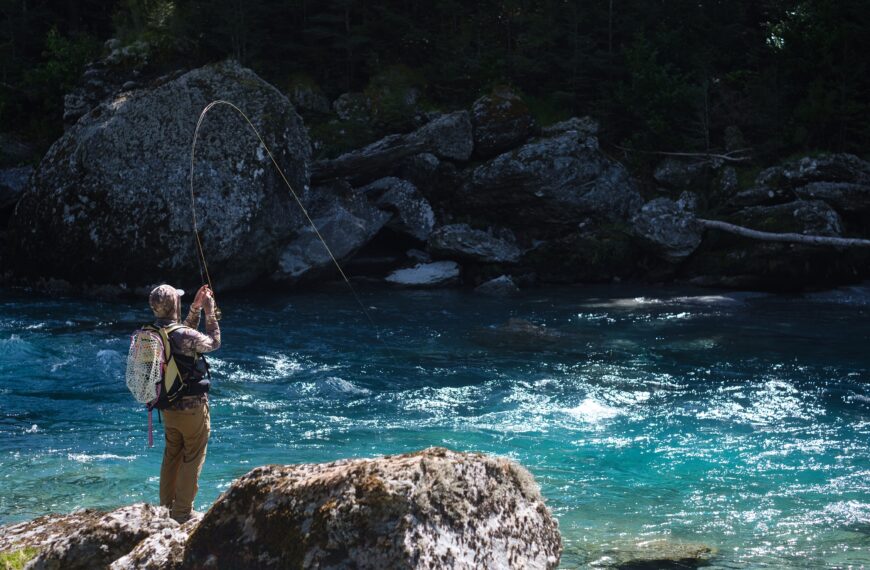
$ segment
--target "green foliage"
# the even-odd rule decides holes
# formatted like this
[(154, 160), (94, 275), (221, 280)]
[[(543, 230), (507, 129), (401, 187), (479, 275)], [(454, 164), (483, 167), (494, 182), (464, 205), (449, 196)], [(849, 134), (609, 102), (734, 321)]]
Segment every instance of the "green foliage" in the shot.
[(389, 131), (404, 131), (410, 129), (413, 125), (413, 116), (426, 83), (421, 74), (403, 65), (389, 66), (372, 77), (363, 92), (370, 100), (374, 117), (381, 127)]
[(35, 548), (26, 548), (18, 550), (0, 552), (0, 570), (22, 570), (29, 561), (36, 557), (39, 551)]
[(736, 125), (761, 161), (772, 161), (785, 154), (817, 148), (865, 153), (870, 144), (870, 19), (865, 0), (747, 0), (711, 2), (625, 0), (620, 2), (587, 2), (503, 0), (417, 2), (341, 0), (96, 0), (70, 0), (56, 3), (1, 0), (5, 19), (0, 25), (0, 117), (3, 129), (42, 133), (37, 138), (58, 133), (61, 97), (77, 80), (77, 72), (98, 43), (115, 36), (127, 46), (141, 39), (158, 48), (181, 52), (187, 65), (233, 57), (282, 88), (290, 76), (306, 76), (331, 100), (346, 92), (366, 92), (374, 102), (375, 115), (383, 128), (407, 129), (407, 89), (419, 89), (423, 106), (464, 107), (495, 84), (509, 84), (522, 93), (533, 114), (545, 125), (572, 116), (593, 115), (602, 124), (601, 140), (641, 149), (698, 151), (723, 148), (725, 129)]
[(49, 30), (45, 43), (45, 50), (43, 54), (44, 60), (25, 76), (25, 84), (50, 92), (58, 92), (63, 93), (70, 90), (76, 85), (84, 67), (99, 52), (99, 43), (92, 37), (85, 35), (66, 37), (61, 34), (55, 26)]

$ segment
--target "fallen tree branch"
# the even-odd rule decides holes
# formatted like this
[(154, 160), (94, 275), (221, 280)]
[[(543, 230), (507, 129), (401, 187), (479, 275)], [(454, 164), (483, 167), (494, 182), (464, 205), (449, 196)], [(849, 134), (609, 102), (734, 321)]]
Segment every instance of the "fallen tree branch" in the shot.
[(613, 145), (618, 149), (629, 152), (667, 156), (687, 157), (711, 159), (719, 159), (730, 162), (742, 162), (750, 160), (751, 156), (744, 154), (750, 152), (751, 148), (738, 149), (725, 154), (694, 152), (677, 152), (655, 151), (647, 151), (627, 148), (617, 145)]
[(794, 233), (775, 233), (756, 230), (716, 220), (697, 219), (697, 222), (706, 228), (716, 229), (744, 237), (765, 241), (774, 242), (794, 243), (808, 245), (843, 247), (870, 247), (870, 239), (846, 238), (808, 235)]

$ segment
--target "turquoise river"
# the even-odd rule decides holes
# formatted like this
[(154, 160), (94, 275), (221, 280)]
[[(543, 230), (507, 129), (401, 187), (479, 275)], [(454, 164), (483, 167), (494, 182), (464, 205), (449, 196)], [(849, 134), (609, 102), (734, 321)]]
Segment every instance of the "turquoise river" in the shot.
[[(613, 286), (536, 289), (509, 299), (487, 298), (461, 290), (401, 291), (362, 288), (358, 293), (378, 327), (374, 329), (346, 289), (332, 286), (302, 294), (259, 293), (222, 298), (224, 346), (213, 357), (212, 434), (196, 507), (205, 510), (235, 478), (260, 464), (314, 462), (397, 453), (438, 446), (504, 455), (532, 471), (560, 524), (565, 543), (562, 568), (595, 568), (611, 553), (637, 541), (660, 539), (706, 543), (718, 551), (711, 568), (870, 568), (870, 287), (855, 287), (795, 297), (676, 288)], [(130, 331), (151, 318), (147, 303), (44, 296), (0, 289), (0, 524), (86, 507), (111, 508), (139, 501), (156, 501), (162, 445), (159, 425), (154, 448), (147, 448), (146, 416), (126, 391), (123, 375)], [(543, 327), (534, 335), (504, 324), (519, 318)]]

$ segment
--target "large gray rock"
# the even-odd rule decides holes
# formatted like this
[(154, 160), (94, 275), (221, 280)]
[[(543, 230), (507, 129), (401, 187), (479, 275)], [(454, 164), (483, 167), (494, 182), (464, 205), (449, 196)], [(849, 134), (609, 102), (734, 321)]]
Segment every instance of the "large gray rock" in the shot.
[(701, 243), (703, 228), (698, 224), (692, 211), (679, 201), (676, 202), (667, 198), (658, 198), (646, 203), (632, 219), (632, 232), (662, 257), (670, 261), (679, 261), (691, 255)]
[(834, 182), (812, 182), (794, 189), (796, 195), (807, 200), (821, 200), (837, 209), (838, 211), (846, 213), (865, 213), (870, 212), (870, 183)]
[(547, 508), (530, 473), (510, 460), (432, 448), (420, 452), (374, 459), (345, 460), (326, 464), (258, 467), (234, 482), (210, 509), (188, 540), (184, 561), (187, 567), (204, 568), (424, 568), (450, 568), (457, 569), (506, 568), (540, 569), (557, 567), (562, 547), (557, 523)]
[[(8, 257), (19, 274), (31, 277), (57, 277), (77, 283), (87, 282), (144, 285), (161, 280), (184, 282), (197, 278), (192, 229), (189, 178), (192, 133), (203, 107), (217, 98), (233, 101), (247, 113), (271, 149), (295, 190), (305, 199), (308, 177), (309, 143), (303, 124), (287, 98), (252, 72), (232, 62), (202, 67), (153, 89), (134, 91), (103, 103), (84, 116), (49, 149), (22, 198), (10, 223), (9, 243), (16, 244)], [(227, 106), (217, 106), (209, 113), (200, 130), (194, 184), (200, 233), (211, 274), (218, 288), (239, 287), (272, 270), (287, 236), (302, 225), (301, 214), (271, 162), (242, 118)]]
[(471, 172), (459, 198), (463, 206), (483, 219), (509, 225), (513, 228), (528, 228), (538, 231), (562, 233), (565, 226), (575, 228), (579, 220), (588, 214), (609, 221), (626, 220), (642, 206), (643, 201), (626, 169), (601, 153), (596, 137), (581, 138), (573, 129), (556, 136), (534, 139), (518, 149), (504, 153), (477, 167)]
[(140, 542), (150, 536), (167, 530), (171, 531), (180, 527), (179, 523), (170, 518), (167, 508), (139, 503), (104, 514), (97, 519), (83, 520), (81, 524), (66, 535), (44, 546), (35, 559), (29, 563), (28, 570), (93, 570), (107, 567), (114, 561), (130, 552)]
[(392, 134), (363, 148), (346, 153), (336, 158), (318, 161), (312, 167), (312, 178), (316, 180), (326, 180), (336, 178), (344, 178), (357, 186), (388, 175), (402, 158), (421, 153), (431, 153), (439, 158), (462, 161), (468, 160), (473, 148), (472, 127), (467, 111), (458, 111), (437, 117), (413, 132), (406, 134)]
[(514, 263), (518, 261), (522, 253), (516, 242), (514, 235), (508, 230), (504, 229), (497, 235), (492, 232), (474, 229), (466, 224), (451, 224), (440, 227), (431, 234), (428, 245), (429, 251), (436, 256), (464, 259), (480, 262), (491, 263)]
[(729, 220), (737, 224), (758, 230), (772, 232), (794, 232), (808, 235), (835, 236), (842, 236), (842, 226), (840, 218), (836, 211), (824, 202), (816, 200), (799, 200), (787, 203), (769, 206), (756, 206), (744, 208), (733, 215)]
[(717, 553), (717, 549), (708, 545), (701, 543), (676, 541), (671, 539), (652, 539), (620, 544), (604, 552), (600, 553), (600, 557), (591, 563), (596, 568), (612, 568), (620, 570), (652, 570), (675, 569), (690, 569), (708, 565), (710, 561)]
[(460, 276), (460, 266), (454, 261), (445, 260), (441, 261), (418, 263), (415, 267), (399, 269), (392, 272), (384, 279), (388, 283), (405, 287), (437, 287), (457, 283)]
[(860, 184), (870, 184), (870, 164), (854, 155), (845, 153), (838, 154), (824, 154), (813, 157), (806, 157), (777, 166), (766, 169), (760, 173), (756, 179), (758, 185), (796, 188), (814, 182), (844, 182)]
[(328, 251), (313, 227), (306, 221), (279, 256), (277, 269), (271, 278), (281, 281), (297, 281), (307, 278), (318, 277), (335, 266), (329, 252), (340, 262), (344, 261), (372, 239), (391, 217), (390, 213), (379, 209), (369, 203), (362, 194), (351, 189), (347, 183), (337, 181), (315, 188), (312, 193), (314, 204), (307, 209), (320, 235), (329, 247)]
[[(756, 178), (756, 188), (737, 196), (740, 205), (758, 205), (772, 203), (774, 198), (785, 197), (812, 200), (822, 200), (843, 213), (852, 214), (856, 213), (863, 214), (870, 212), (870, 163), (850, 154), (824, 154), (814, 157), (806, 157), (765, 169)], [(765, 191), (771, 199), (765, 202), (757, 201), (753, 204), (749, 199), (757, 195), (762, 196)]]
[(426, 241), (434, 229), (435, 223), (435, 215), (430, 204), (420, 193), (413, 183), (394, 177), (387, 177), (375, 181), (357, 190), (374, 201), (377, 207), (394, 213), (387, 225), (394, 230), (411, 236), (421, 241)]
[(496, 88), (491, 94), (480, 97), (474, 102), (471, 109), (471, 119), (474, 130), (474, 153), (479, 157), (490, 157), (521, 144), (532, 134), (536, 125), (528, 107), (522, 99), (507, 87)]

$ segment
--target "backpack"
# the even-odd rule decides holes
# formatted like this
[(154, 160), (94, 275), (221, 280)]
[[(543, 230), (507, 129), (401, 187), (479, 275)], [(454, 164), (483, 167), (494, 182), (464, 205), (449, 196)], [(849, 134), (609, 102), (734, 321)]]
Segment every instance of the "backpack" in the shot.
[(155, 408), (160, 409), (164, 408), (181, 396), (187, 386), (172, 351), (169, 334), (185, 326), (177, 323), (164, 327), (157, 327), (153, 325), (145, 325), (133, 333), (127, 359), (126, 374), (126, 385), (136, 401), (145, 405), (148, 411), (149, 437), (149, 446), (153, 446), (153, 433), (152, 412)]

